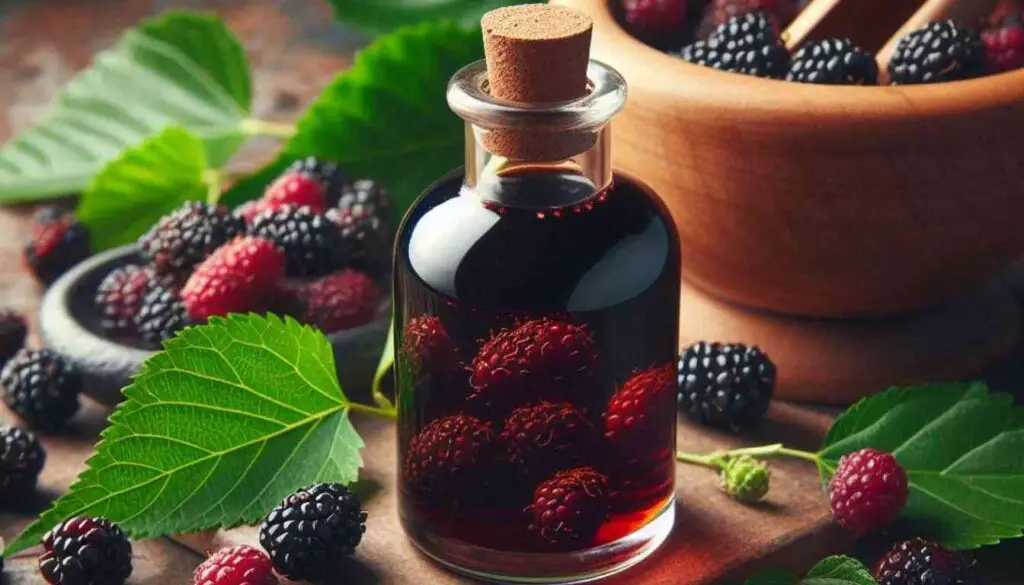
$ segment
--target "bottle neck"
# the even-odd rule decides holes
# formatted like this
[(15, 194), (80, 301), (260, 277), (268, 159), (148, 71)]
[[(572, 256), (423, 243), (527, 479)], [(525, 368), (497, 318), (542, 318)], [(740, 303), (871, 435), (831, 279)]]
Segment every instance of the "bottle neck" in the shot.
[(611, 137), (610, 124), (606, 124), (593, 131), (585, 143), (590, 145), (582, 152), (557, 161), (513, 160), (495, 153), (486, 147), (488, 130), (467, 121), (464, 189), (471, 191), (483, 199), (514, 207), (541, 208), (571, 205), (592, 197), (610, 187), (613, 177), (611, 162)]
[(482, 197), (505, 205), (534, 208), (568, 205), (590, 197), (610, 186), (612, 179), (609, 121), (624, 107), (627, 96), (626, 81), (613, 69), (596, 61), (590, 61), (587, 69), (588, 93), (578, 99), (554, 103), (522, 103), (505, 101), (492, 96), (489, 91), (487, 64), (482, 61), (464, 67), (452, 79), (446, 95), (452, 110), (466, 122), (466, 158), (465, 189)]

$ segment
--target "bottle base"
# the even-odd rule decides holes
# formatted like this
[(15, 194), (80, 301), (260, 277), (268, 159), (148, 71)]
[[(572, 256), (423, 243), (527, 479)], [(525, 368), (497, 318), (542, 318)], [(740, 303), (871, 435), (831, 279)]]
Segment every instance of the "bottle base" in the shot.
[(496, 583), (545, 584), (571, 584), (591, 582), (623, 571), (643, 561), (663, 544), (671, 532), (675, 521), (675, 497), (673, 496), (664, 505), (661, 511), (644, 527), (618, 540), (586, 550), (543, 554), (506, 552), (474, 546), (466, 543), (410, 530), (409, 535), (413, 543), (421, 552), (446, 568), (474, 578)]

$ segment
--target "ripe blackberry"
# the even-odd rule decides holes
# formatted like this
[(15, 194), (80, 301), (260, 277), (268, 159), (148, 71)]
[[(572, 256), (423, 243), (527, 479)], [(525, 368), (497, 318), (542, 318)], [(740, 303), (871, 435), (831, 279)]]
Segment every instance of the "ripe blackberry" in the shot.
[(908, 480), (905, 472), (892, 455), (869, 448), (865, 448), (842, 457), (829, 484), (829, 498), (831, 511), (839, 524), (858, 533), (864, 533), (881, 528), (898, 518), (908, 498)]
[(132, 546), (120, 527), (105, 518), (92, 518), (74, 517), (53, 527), (43, 538), (44, 553), (39, 559), (39, 568), (45, 580), (52, 585), (122, 585), (132, 573)]
[(500, 331), (483, 344), (471, 365), (470, 383), (473, 389), (469, 399), (474, 408), (502, 418), (517, 405), (545, 400), (571, 402), (589, 388), (597, 356), (595, 345), (586, 326), (544, 318), (524, 322), (514, 327)]
[(187, 202), (170, 214), (163, 217), (144, 235), (139, 239), (139, 245), (151, 261), (158, 274), (171, 276), (182, 281), (192, 272), (193, 268), (204, 260), (207, 256), (245, 230), (244, 220), (230, 213), (226, 208), (200, 202)]
[(216, 552), (196, 568), (193, 575), (193, 585), (278, 585), (279, 581), (274, 574), (272, 562), (266, 553), (256, 548), (245, 545), (241, 545), (222, 549)]
[(10, 409), (33, 427), (51, 431), (60, 427), (77, 412), (80, 406), (79, 397), (82, 390), (82, 380), (77, 370), (67, 363), (57, 354), (48, 349), (36, 350), (22, 349), (7, 363), (0, 375), (0, 383), (3, 387), (4, 401)]
[(377, 316), (381, 303), (381, 293), (370, 277), (357, 271), (347, 269), (309, 284), (303, 294), (304, 308), (301, 321), (315, 326), (325, 333), (331, 333), (363, 325), (371, 321)]
[(35, 489), (39, 475), (45, 463), (46, 454), (41, 443), (33, 433), (19, 428), (0, 425), (0, 501), (7, 503), (16, 503), (27, 494)]
[(135, 326), (142, 341), (152, 347), (158, 347), (165, 341), (173, 337), (180, 330), (193, 323), (186, 310), (176, 289), (164, 286), (153, 286), (144, 298), (139, 310), (134, 319)]
[(825, 39), (810, 42), (802, 47), (793, 57), (786, 80), (806, 83), (840, 85), (876, 85), (878, 81), (878, 69), (876, 61), (873, 56), (857, 47), (849, 39)]
[(275, 569), (283, 576), (291, 580), (320, 582), (327, 581), (335, 575), (340, 563), (354, 552), (364, 535), (367, 515), (363, 510), (359, 498), (344, 486), (336, 483), (321, 483), (299, 490), (286, 498), (261, 521), (259, 537), (260, 544), (269, 554)]
[(490, 461), (495, 436), (490, 426), (476, 418), (465, 415), (455, 415), (434, 420), (409, 441), (404, 468), (405, 487), (417, 497), (434, 502), (447, 501), (457, 501), (464, 495), (463, 490), (479, 480), (481, 469)]
[(345, 265), (367, 273), (377, 279), (384, 279), (390, 272), (393, 237), (390, 229), (382, 219), (376, 215), (350, 210), (333, 209), (328, 211), (327, 216), (339, 229), (344, 246), (342, 253), (345, 259)]
[(558, 549), (577, 549), (589, 546), (608, 516), (611, 491), (607, 477), (590, 467), (584, 467), (558, 472), (535, 489), (533, 503), (527, 508), (533, 518), (529, 529), (536, 533), (549, 546)]
[(982, 41), (985, 47), (988, 71), (993, 73), (1024, 68), (1024, 6), (1012, 11), (1001, 19), (996, 25), (983, 31), (981, 35)]
[(903, 37), (899, 42), (888, 64), (888, 73), (893, 84), (920, 84), (953, 81), (979, 77), (985, 74), (985, 48), (978, 33), (958, 26), (950, 20), (930, 24)]
[(27, 328), (25, 320), (23, 316), (11, 310), (0, 310), (0, 368), (8, 361), (24, 346), (27, 335)]
[(248, 231), (250, 235), (269, 240), (276, 244), (284, 251), (286, 258), (286, 272), (288, 277), (305, 278), (325, 276), (341, 268), (344, 262), (344, 244), (340, 229), (323, 214), (314, 211), (307, 207), (297, 207), (286, 206), (276, 210), (266, 211), (255, 218)]
[(380, 219), (381, 224), (390, 232), (392, 206), (389, 192), (381, 185), (370, 179), (361, 179), (348, 184), (343, 185), (337, 205), (337, 209), (358, 216), (372, 216)]
[(90, 238), (88, 230), (82, 225), (72, 213), (64, 211), (54, 206), (39, 211), (34, 217), (31, 237), (23, 250), (23, 259), (37, 280), (47, 285), (51, 284), (66, 271), (76, 264), (88, 258), (90, 251)]
[(500, 443), (506, 458), (521, 476), (535, 481), (551, 475), (555, 470), (577, 467), (592, 463), (598, 442), (596, 430), (586, 415), (571, 404), (542, 402), (536, 405), (526, 406), (515, 409), (505, 422), (500, 437)]
[(700, 342), (689, 347), (680, 355), (678, 366), (678, 407), (693, 420), (702, 424), (733, 427), (737, 428), (747, 426), (761, 419), (768, 409), (774, 392), (776, 369), (769, 357), (758, 348), (739, 344), (728, 344)]
[(735, 17), (714, 30), (706, 40), (696, 42), (682, 49), (680, 56), (688, 62), (721, 70), (746, 74), (761, 77), (780, 79), (786, 75), (789, 67), (790, 56), (774, 30), (772, 21), (763, 11)]
[(243, 313), (265, 310), (276, 293), (278, 282), (284, 277), (285, 261), (284, 255), (272, 241), (248, 236), (235, 239), (217, 250), (201, 263), (189, 278), (181, 292), (182, 302), (188, 314), (193, 320), (202, 321), (214, 316), (225, 316), (230, 313)]
[(971, 562), (962, 554), (949, 550), (937, 543), (918, 538), (914, 538), (897, 544), (880, 558), (874, 569), (874, 576), (879, 585), (974, 585), (979, 582)]
[(141, 308), (145, 295), (157, 280), (153, 269), (149, 266), (128, 265), (113, 269), (100, 283), (95, 298), (95, 303), (101, 314), (101, 325), (104, 331), (113, 334), (127, 334), (136, 332), (135, 317)]
[(349, 182), (337, 163), (320, 159), (312, 156), (301, 159), (297, 159), (289, 166), (286, 172), (293, 172), (305, 174), (318, 180), (323, 187), (326, 197), (328, 206), (336, 206), (343, 193), (343, 189)]

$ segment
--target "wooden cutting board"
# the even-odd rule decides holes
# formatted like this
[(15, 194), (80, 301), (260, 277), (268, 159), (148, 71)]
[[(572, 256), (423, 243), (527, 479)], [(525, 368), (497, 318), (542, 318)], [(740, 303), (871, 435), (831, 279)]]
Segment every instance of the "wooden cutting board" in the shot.
[[(677, 522), (671, 538), (650, 560), (602, 583), (641, 583), (652, 585), (719, 583), (737, 581), (763, 567), (805, 569), (818, 558), (850, 548), (851, 537), (832, 523), (814, 465), (800, 461), (779, 460), (772, 462), (772, 489), (765, 502), (751, 508), (734, 501), (718, 489), (718, 474), (703, 468), (677, 465)], [(372, 485), (374, 494), (365, 502), (369, 515), (366, 537), (357, 554), (336, 582), (348, 584), (416, 584), (449, 585), (475, 582), (441, 569), (417, 552), (403, 534), (398, 519), (395, 494), (396, 452), (393, 424), (380, 420), (357, 419), (357, 426), (368, 444), (363, 456), (367, 463), (363, 476)], [(732, 434), (713, 432), (687, 424), (679, 424), (679, 448), (701, 453), (780, 441), (807, 449), (816, 449), (832, 418), (802, 407), (777, 404), (756, 434), (741, 439)], [(257, 531), (253, 526), (234, 530), (177, 537), (180, 542), (200, 553), (228, 544), (257, 544)]]

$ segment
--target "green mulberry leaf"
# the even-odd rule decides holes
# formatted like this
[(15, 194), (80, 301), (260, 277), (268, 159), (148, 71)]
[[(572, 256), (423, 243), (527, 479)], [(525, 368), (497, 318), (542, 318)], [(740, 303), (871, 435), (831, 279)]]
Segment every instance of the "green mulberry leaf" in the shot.
[(251, 130), (248, 120), (251, 102), (250, 72), (242, 47), (232, 33), (215, 17), (183, 12), (169, 12), (144, 22), (124, 35), (114, 47), (97, 55), (92, 65), (73, 79), (61, 92), (54, 107), (34, 126), (16, 137), (0, 150), (0, 202), (9, 203), (77, 193), (86, 188), (100, 169), (126, 147), (135, 145), (173, 124), (189, 129), (202, 140), (211, 166), (221, 166), (235, 153)]
[(255, 522), (293, 490), (316, 481), (353, 482), (362, 464), (360, 450), (364, 444), (348, 419), (352, 404), (338, 385), (331, 344), (320, 332), (289, 319), (284, 321), (274, 316), (232, 315), (226, 319), (214, 318), (206, 325), (186, 329), (148, 360), (131, 385), (124, 390), (126, 399), (114, 413), (86, 470), (65, 495), (9, 545), (7, 555), (34, 545), (56, 523), (74, 515), (100, 515), (108, 517), (137, 538)]

